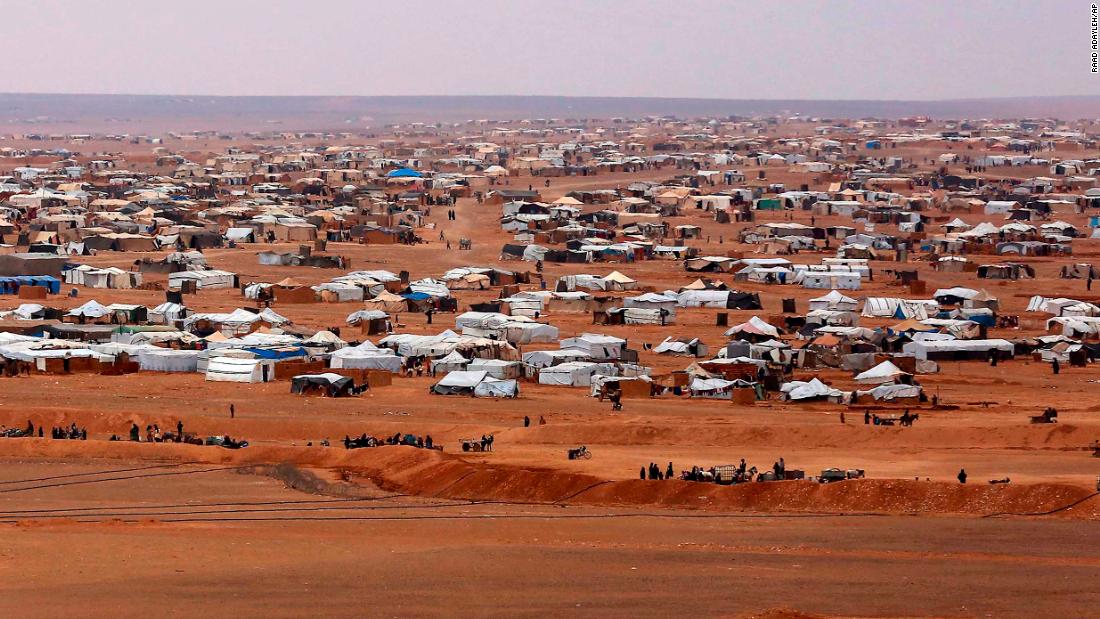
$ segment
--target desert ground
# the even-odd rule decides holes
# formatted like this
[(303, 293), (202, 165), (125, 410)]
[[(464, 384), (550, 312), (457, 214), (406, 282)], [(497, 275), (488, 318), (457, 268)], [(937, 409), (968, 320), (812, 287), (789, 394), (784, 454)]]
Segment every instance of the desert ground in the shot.
[[(0, 424), (83, 425), (90, 440), (0, 439), (0, 612), (11, 617), (105, 616), (386, 617), (457, 616), (544, 617), (1026, 617), (1085, 616), (1100, 604), (1100, 559), (1096, 558), (1100, 463), (1088, 446), (1100, 436), (1096, 367), (1066, 367), (1055, 377), (1048, 364), (1019, 357), (993, 367), (981, 362), (942, 362), (939, 373), (919, 377), (942, 406), (916, 405), (921, 420), (912, 427), (865, 425), (863, 408), (766, 400), (751, 406), (687, 398), (626, 399), (620, 413), (583, 390), (523, 382), (519, 399), (478, 399), (429, 395), (434, 377), (395, 377), (392, 384), (344, 399), (292, 396), (287, 381), (250, 385), (204, 382), (202, 374), (46, 375), (0, 378)], [(500, 247), (512, 236), (499, 229), (499, 208), (463, 198), (451, 223), (438, 208), (420, 246), (330, 243), (327, 251), (349, 257), (353, 269), (409, 270), (415, 280), (467, 265), (530, 268), (500, 259)], [(1034, 280), (1003, 282), (932, 270), (927, 262), (909, 261), (929, 287), (983, 287), (1001, 300), (1001, 313), (1021, 316), (1019, 329), (990, 329), (991, 338), (1047, 334), (1042, 317), (1024, 312), (1032, 294), (1100, 302), (1081, 280), (1057, 279), (1062, 265), (1095, 261), (1100, 240), (1077, 239), (1073, 256), (1013, 259), (1036, 267)], [(679, 470), (745, 460), (765, 470), (780, 458), (811, 475), (830, 467), (865, 469), (868, 478), (823, 485), (805, 480), (731, 486), (637, 479), (639, 468), (653, 462)], [(593, 326), (590, 315), (553, 312), (543, 317), (569, 336), (591, 330), (654, 345), (669, 335), (701, 337), (715, 351), (727, 341), (712, 309), (680, 309), (672, 326)], [(241, 280), (327, 282), (334, 270), (257, 264), (266, 243), (203, 251), (212, 266), (239, 273)], [(656, 290), (675, 289), (696, 279), (679, 261), (655, 260), (620, 264), (546, 264), (545, 277), (617, 270)], [(106, 441), (135, 424), (174, 428), (178, 420), (198, 435), (230, 434), (250, 441), (246, 449)], [(512, 176), (510, 187), (537, 186), (547, 202), (574, 190), (608, 188), (670, 176), (666, 170), (543, 180)], [(668, 223), (699, 225), (705, 236), (690, 243), (708, 256), (756, 249), (736, 242), (739, 224), (717, 224), (708, 213), (688, 211)], [(795, 298), (799, 311), (823, 291), (740, 282), (718, 275), (735, 288), (760, 293), (764, 311), (730, 311), (729, 324), (780, 314), (780, 299)], [(348, 451), (339, 442), (346, 435), (399, 433), (431, 434), (444, 452), (394, 446)], [(273, 307), (303, 328), (342, 326), (352, 304), (316, 303)], [(90, 300), (158, 305), (165, 298), (159, 290), (80, 290), (78, 298), (50, 298), (51, 306), (72, 308)], [(186, 299), (194, 311), (229, 311), (248, 303), (236, 289), (201, 292)], [(449, 314), (403, 314), (396, 318), (398, 332), (433, 334), (454, 324)], [(901, 265), (876, 260), (874, 280), (857, 292), (860, 297), (907, 294), (882, 272)], [(840, 390), (855, 388), (849, 371), (798, 369), (795, 378), (819, 377)], [(659, 372), (682, 370), (691, 360), (641, 351), (641, 362)], [(81, 262), (125, 267), (148, 254), (102, 252)], [(491, 453), (462, 454), (458, 440), (488, 434), (496, 438)], [(934, 158), (943, 147), (915, 145), (875, 154)], [(494, 290), (456, 292), (461, 310), (499, 294)], [(1031, 425), (1027, 418), (1052, 405), (1059, 409), (1058, 424)], [(1086, 216), (1060, 206), (1053, 217), (1087, 230)], [(808, 212), (761, 214), (759, 221), (810, 221)], [(769, 180), (795, 186), (811, 179), (768, 169)], [(566, 450), (583, 444), (594, 453), (590, 460), (567, 460)], [(102, 149), (130, 148), (130, 160), (140, 163), (148, 148), (104, 143)], [(802, 252), (790, 260), (817, 263), (825, 254)], [(847, 218), (816, 217), (816, 225), (851, 224)], [(863, 318), (860, 326), (888, 326), (897, 320)], [(457, 238), (471, 238), (473, 250), (458, 251)], [(1010, 171), (1017, 176), (1041, 175), (1039, 168)], [(954, 480), (961, 467), (969, 473), (970, 484)], [(523, 416), (547, 420), (525, 429)], [(186, 148), (225, 148), (225, 143), (197, 144)], [(961, 215), (971, 225), (990, 216)]]

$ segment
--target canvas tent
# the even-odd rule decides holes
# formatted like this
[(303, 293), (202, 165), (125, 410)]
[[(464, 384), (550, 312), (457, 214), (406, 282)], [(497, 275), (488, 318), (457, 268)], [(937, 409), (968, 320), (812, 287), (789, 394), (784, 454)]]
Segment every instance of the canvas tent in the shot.
[(291, 383), (291, 393), (298, 394), (308, 394), (315, 393), (329, 397), (339, 397), (351, 395), (354, 387), (354, 381), (350, 378), (334, 373), (322, 373), (293, 376)]
[(220, 382), (259, 383), (274, 380), (273, 361), (262, 359), (253, 359), (224, 356), (215, 356), (208, 359), (205, 377), (207, 381)]
[(380, 348), (368, 341), (357, 346), (342, 348), (333, 352), (330, 357), (330, 367), (337, 369), (365, 369), (384, 370), (392, 372), (400, 372), (402, 367), (402, 358), (396, 355), (392, 350), (385, 348)]
[(890, 361), (887, 360), (855, 376), (856, 382), (867, 384), (879, 384), (891, 382), (895, 382), (904, 377), (911, 376), (903, 371)]

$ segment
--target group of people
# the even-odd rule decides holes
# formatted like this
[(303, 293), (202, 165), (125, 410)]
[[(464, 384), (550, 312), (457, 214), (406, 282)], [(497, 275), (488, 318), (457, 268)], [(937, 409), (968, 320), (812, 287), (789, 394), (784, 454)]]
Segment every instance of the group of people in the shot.
[[(80, 428), (74, 422), (68, 427), (53, 427), (51, 430), (51, 439), (82, 440), (87, 440), (88, 433), (86, 428)], [(33, 425), (28, 420), (28, 432), (27, 436), (33, 436)], [(38, 429), (39, 436), (42, 436), (42, 429), (40, 426)]]
[(493, 434), (483, 435), (480, 440), (480, 446), (482, 452), (488, 451), (492, 451), (492, 447), (495, 439)]
[[(86, 427), (80, 427), (74, 422), (67, 426), (57, 426), (51, 428), (50, 439), (77, 440), (87, 440), (88, 434)], [(17, 427), (8, 428), (4, 426), (0, 426), (0, 436), (11, 438), (24, 437), (33, 437), (44, 438), (44, 427), (40, 425), (36, 427), (31, 420), (28, 420), (26, 426), (21, 428)]]
[(651, 462), (648, 467), (641, 467), (640, 472), (640, 479), (645, 480), (660, 480), (673, 479), (675, 474), (672, 462), (668, 462), (667, 469), (663, 472), (658, 464)]
[[(162, 432), (158, 424), (151, 424), (146, 426), (145, 431), (145, 442), (155, 443), (156, 442), (183, 442), (185, 437), (184, 432), (184, 426), (182, 420), (178, 420), (176, 426), (176, 432), (174, 435), (167, 432)], [(129, 440), (133, 442), (141, 442), (141, 430), (137, 423), (132, 423), (129, 433)]]
[[(0, 437), (14, 438), (25, 437), (35, 437), (35, 427), (29, 419), (25, 428), (13, 427), (9, 428), (3, 425), (0, 425)], [(41, 427), (37, 427), (38, 437), (43, 437), (43, 431)]]
[(428, 449), (436, 449), (433, 438), (429, 435), (421, 436), (417, 435), (396, 433), (383, 439), (379, 439), (364, 433), (359, 438), (352, 438), (348, 435), (344, 436), (343, 443), (346, 449), (354, 449), (372, 447), (376, 447), (386, 445), (402, 445)]
[[(532, 422), (531, 418), (525, 414), (523, 421), (525, 428), (530, 426)], [(538, 425), (546, 425), (546, 421), (544, 416), (540, 415), (538, 421)]]
[[(415, 356), (417, 357), (408, 357), (404, 362), (404, 372), (407, 378), (414, 376), (421, 377), (427, 372), (430, 376), (435, 376), (434, 370), (430, 368), (430, 365), (424, 357)], [(428, 324), (431, 324), (431, 316), (433, 312), (426, 312)]]

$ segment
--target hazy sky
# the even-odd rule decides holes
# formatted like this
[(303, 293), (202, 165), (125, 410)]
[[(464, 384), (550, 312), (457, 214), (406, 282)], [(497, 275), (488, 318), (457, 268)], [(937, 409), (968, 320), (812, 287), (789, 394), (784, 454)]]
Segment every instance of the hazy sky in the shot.
[(1089, 2), (1074, 0), (968, 0), (783, 2), (612, 0), (320, 1), (292, 0), (36, 0), (4, 3), (4, 65), (0, 92), (31, 92), (247, 95), (348, 95), (485, 94), (845, 99), (919, 99), (1035, 95), (1100, 94), (1100, 76), (1089, 72)]

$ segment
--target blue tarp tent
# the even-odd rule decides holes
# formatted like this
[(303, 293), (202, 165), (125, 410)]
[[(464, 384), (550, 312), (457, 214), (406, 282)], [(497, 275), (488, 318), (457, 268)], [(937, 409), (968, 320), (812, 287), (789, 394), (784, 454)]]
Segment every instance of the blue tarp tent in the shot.
[(306, 352), (303, 348), (299, 347), (262, 348), (258, 347), (247, 347), (244, 349), (254, 354), (257, 358), (266, 359), (283, 359), (301, 356), (306, 356)]
[(408, 168), (402, 168), (400, 169), (392, 170), (385, 175), (389, 178), (408, 177), (422, 177), (421, 173), (415, 170)]
[(13, 295), (18, 294), (19, 289), (24, 286), (35, 286), (47, 288), (49, 294), (56, 294), (60, 293), (61, 281), (53, 276), (15, 276), (13, 277), (4, 277), (0, 278), (0, 294), (7, 295)]

